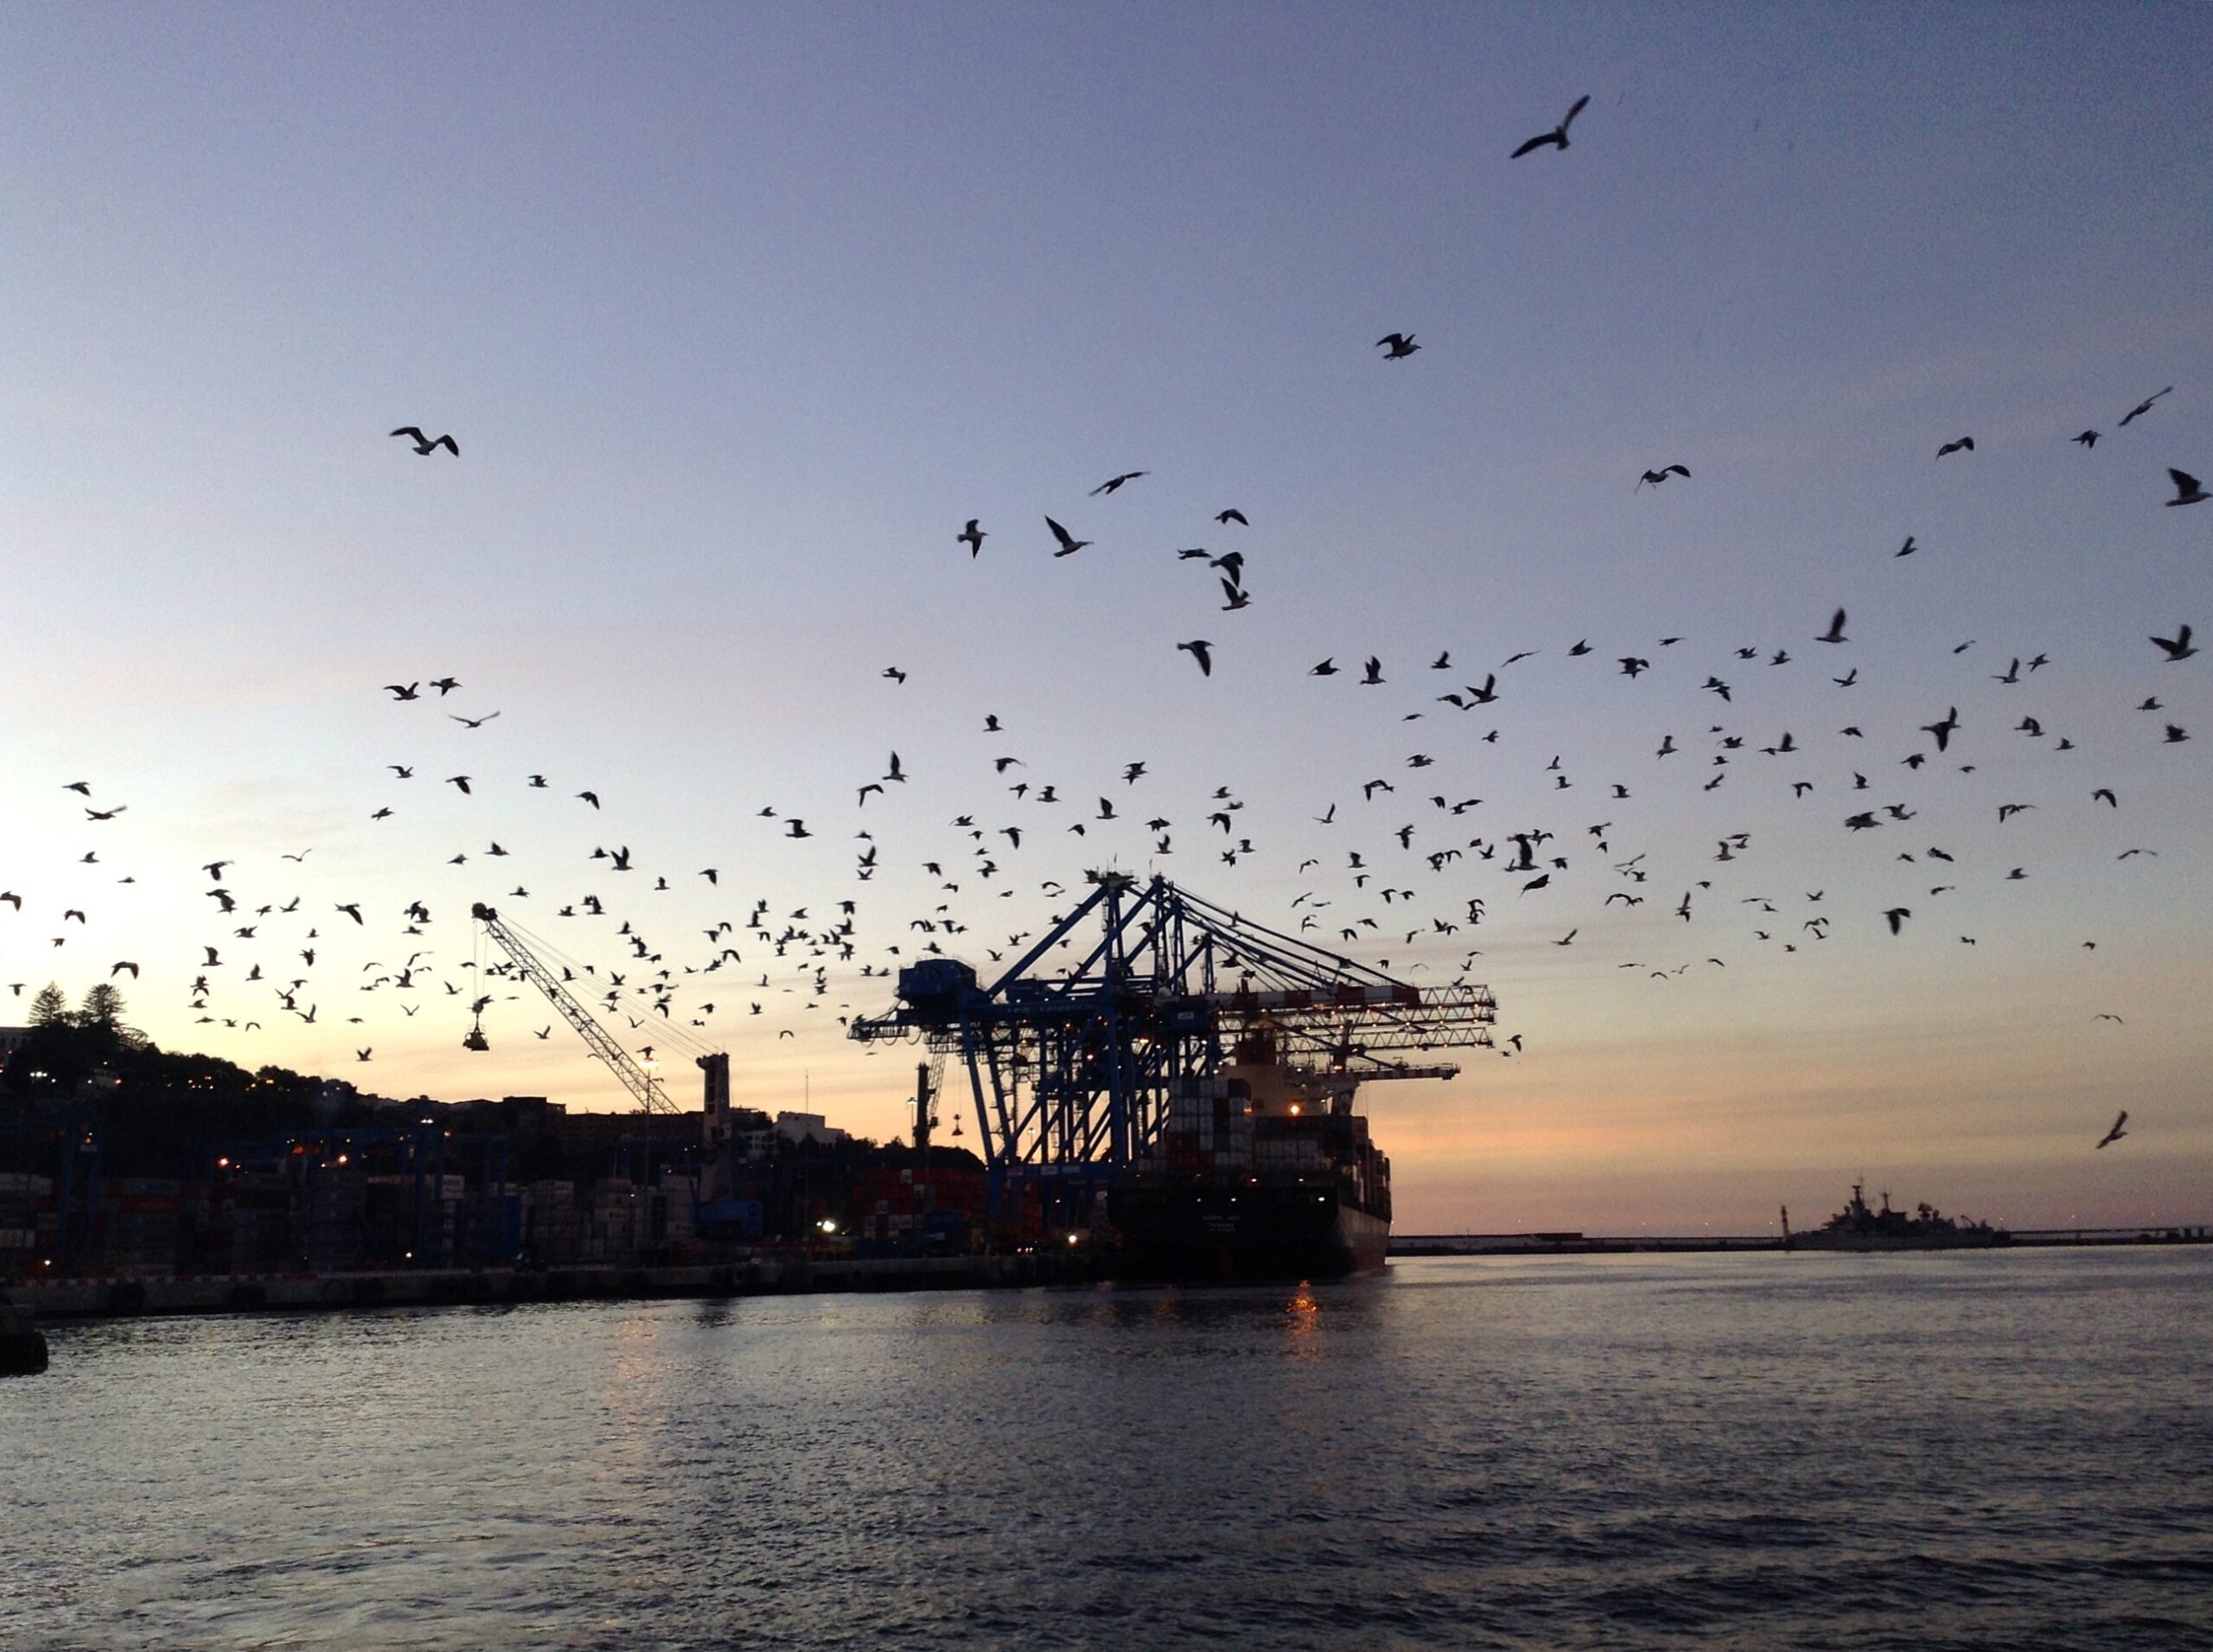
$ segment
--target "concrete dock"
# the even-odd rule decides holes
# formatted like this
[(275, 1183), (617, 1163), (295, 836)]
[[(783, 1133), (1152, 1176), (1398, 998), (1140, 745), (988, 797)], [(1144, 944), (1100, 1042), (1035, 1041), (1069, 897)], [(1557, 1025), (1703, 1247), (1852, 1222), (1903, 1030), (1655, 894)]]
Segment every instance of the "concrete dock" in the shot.
[(524, 1269), (417, 1270), (234, 1276), (74, 1279), (30, 1282), (10, 1287), (16, 1304), (36, 1319), (53, 1320), (104, 1317), (622, 1299), (705, 1298), (749, 1294), (1001, 1288), (1095, 1280), (1105, 1270), (1090, 1256), (1040, 1251), (1030, 1254), (887, 1258), (764, 1256), (729, 1262), (657, 1266), (621, 1266)]

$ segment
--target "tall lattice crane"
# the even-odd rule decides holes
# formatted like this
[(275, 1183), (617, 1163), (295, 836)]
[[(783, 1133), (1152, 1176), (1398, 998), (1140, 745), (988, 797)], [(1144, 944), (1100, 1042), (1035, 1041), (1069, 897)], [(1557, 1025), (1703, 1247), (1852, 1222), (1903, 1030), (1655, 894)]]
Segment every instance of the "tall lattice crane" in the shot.
[[(471, 916), (483, 927), (484, 933), (507, 955), (520, 977), (538, 988), (585, 1041), (590, 1050), (637, 1099), (640, 1111), (648, 1114), (678, 1113), (654, 1073), (636, 1061), (600, 1026), (589, 1010), (570, 992), (553, 967), (539, 958), (492, 908), (480, 902), (472, 906)], [(724, 1087), (728, 1091), (725, 1059)], [(481, 1032), (470, 1036), (481, 1040)]]
[[(967, 964), (931, 958), (900, 971), (896, 1009), (853, 1021), (850, 1036), (864, 1042), (919, 1036), (930, 1049), (962, 1059), (998, 1207), (1011, 1180), (1029, 1178), (1097, 1189), (1124, 1175), (1164, 1128), (1170, 1092), (1183, 1081), (1213, 1077), (1240, 1041), (1260, 1036), (1347, 1112), (1355, 1087), (1365, 1079), (1454, 1076), (1457, 1066), (1406, 1062), (1406, 1053), (1489, 1045), (1496, 1005), (1487, 987), (1466, 983), (1420, 989), (1213, 905), (1158, 877), (1141, 886), (1127, 874), (1094, 872), (1092, 892), (987, 987)], [(1100, 932), (1063, 975), (1046, 976), (1037, 966), (1094, 920)]]

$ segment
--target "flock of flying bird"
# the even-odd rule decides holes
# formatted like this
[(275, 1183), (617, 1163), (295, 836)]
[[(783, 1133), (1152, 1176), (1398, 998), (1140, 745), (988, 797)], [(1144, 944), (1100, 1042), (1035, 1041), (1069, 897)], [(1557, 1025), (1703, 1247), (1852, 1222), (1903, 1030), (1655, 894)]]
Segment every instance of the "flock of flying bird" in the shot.
[[(1910, 731), (1843, 723), (1815, 739), (1736, 724), (1746, 678), (1808, 661), (1792, 651), (1812, 646), (1844, 708), (1860, 678), (1845, 607), (1796, 639), (1715, 648), (1672, 635), (1601, 649), (1578, 638), (1540, 668), (1661, 677), (1700, 708), (1657, 732), (1647, 772), (1587, 777), (1559, 754), (1525, 780), (1548, 794), (1555, 813), (1471, 832), (1485, 799), (1434, 786), (1473, 754), (1493, 762), (1504, 723), (1464, 740), (1457, 730), (1511, 716), (1529, 648), (1474, 672), (1456, 667), (1449, 647), (1403, 666), (1368, 654), (1354, 686), (1393, 691), (1374, 702), (1396, 726), (1488, 714), (1419, 743), (1457, 751), (1405, 750), (1277, 837), (1249, 822), (1232, 787), (1162, 802), (1147, 760), (1118, 760), (1081, 785), (1033, 775), (998, 713), (978, 712), (984, 749), (968, 767), (984, 792), (922, 845), (900, 850), (930, 897), (889, 933), (870, 931), (865, 893), (852, 888), (779, 911), (765, 895), (678, 936), (651, 902), (679, 886), (722, 892), (717, 867), (654, 868), (625, 842), (604, 841), (564, 865), (534, 845), (526, 857), (560, 892), (537, 895), (522, 881), (499, 894), (503, 916), (529, 915), (582, 998), (686, 1049), (726, 1037), (732, 1018), (774, 1016), (775, 1036), (796, 1036), (800, 1011), (854, 1010), (832, 985), (889, 997), (889, 977), (912, 954), (1015, 956), (1041, 924), (1008, 930), (988, 903), (1032, 888), (1049, 904), (1076, 893), (1061, 878), (1017, 879), (1013, 866), (1049, 832), (1078, 838), (1086, 861), (1197, 854), (1228, 869), (1261, 858), (1305, 884), (1279, 921), (1328, 948), (1359, 949), (1378, 966), (1421, 971), (1444, 952), (1460, 953), (1456, 979), (1470, 979), (1494, 904), (1521, 915), (1547, 899), (1631, 911), (1647, 903), (1708, 939), (1799, 954), (1828, 941), (1838, 923), (1816, 889), (1785, 897), (1744, 872), (1759, 861), (1751, 832), (1719, 830), (1706, 864), (1687, 870), (1635, 843), (1634, 800), (1664, 787), (1691, 801), (1732, 783), (1783, 792), (1845, 833), (1887, 832), (1909, 891), (1870, 917), (1892, 936), (1933, 916), (1964, 881), (2020, 883), (2032, 874), (1999, 847), (2011, 823), (2032, 809), (2121, 810), (2115, 788), (2083, 782), (1995, 804), (1991, 840), (1927, 843), (1913, 828), (1935, 774), (1974, 775), (1971, 738), (2036, 740), (2054, 754), (2076, 749), (2034, 690), (2044, 654), (1978, 674), (2020, 696), (2018, 721), (1960, 711), (1957, 686)], [(462, 900), (418, 898), (385, 912), (360, 899), (306, 901), (304, 849), (264, 867), (207, 862), (208, 937), (190, 960), (115, 960), (106, 976), (151, 974), (206, 1026), (244, 1039), (280, 1016), (367, 1028), (392, 1005), (411, 1020), (428, 998), (482, 1014), (525, 991), (505, 960), (462, 956), (447, 935), (469, 929)], [(478, 870), (551, 834), (513, 807), (528, 792), (608, 826), (599, 791), (503, 767), (486, 730), (500, 710), (442, 713), (486, 760), (440, 776), (418, 754), (386, 766), (373, 825), (406, 819), (405, 784), (445, 786), (482, 812), (482, 829), (437, 858)], [(877, 835), (909, 824), (886, 807), (912, 777), (898, 752), (852, 783), (851, 885), (871, 884), (887, 866)], [(1215, 572), (1225, 615), (1250, 608), (1246, 552), (1183, 546), (1173, 553)], [(91, 866), (125, 807), (71, 780)], [(390, 707), (442, 705), (465, 685), (452, 673), (384, 684)], [(794, 841), (820, 836), (830, 802), (796, 814), (762, 806), (760, 830)], [(2147, 639), (2147, 672), (2197, 657), (2191, 626)], [(1700, 945), (1692, 960), (1656, 967), (1629, 959), (1613, 966), (1664, 982), (1727, 960)], [(2156, 679), (2134, 705), (2170, 746), (2191, 738), (2164, 710)], [(94, 914), (60, 903), (53, 949), (92, 930)], [(1586, 96), (1556, 126), (1512, 151), (1564, 150)], [(456, 438), (395, 429), (420, 457), (461, 455)], [(1693, 482), (1689, 466), (1675, 460), (1642, 470), (1633, 488)], [(1051, 557), (1067, 558), (1095, 545), (1047, 515)], [(1221, 643), (1197, 636), (1175, 645), (1210, 678)], [(22, 926), (47, 915), (37, 899), (8, 889), (0, 898)], [(1136, 469), (1110, 475), (1087, 495), (1109, 500), (1152, 473)], [(1386, 361), (1405, 361), (1422, 347), (1397, 330), (1376, 341)], [(2197, 478), (2176, 469), (2172, 507), (2207, 501)], [(978, 561), (991, 534), (976, 517), (953, 537)], [(1566, 820), (1571, 791), (1610, 818)], [(1216, 528), (1252, 530), (1240, 507), (1215, 513)], [(2116, 429), (2148, 415), (2171, 386), (2124, 413)], [(1940, 443), (1939, 460), (1976, 451), (1965, 435)], [(337, 935), (389, 954), (357, 963)], [(1552, 940), (1573, 947), (1587, 917)], [(879, 674), (902, 688), (910, 673), (894, 664)], [(1338, 676), (1334, 654), (1303, 674)], [(2071, 439), (2089, 450), (2103, 435), (2093, 427)], [(2096, 1147), (2121, 1139), (2125, 1111)], [(1502, 1057), (1522, 1049), (1518, 1034), (1496, 1046)], [(14, 954), (30, 930), (0, 939)], [(348, 1043), (362, 1062), (376, 1046)], [(328, 973), (342, 952), (348, 979)], [(2130, 845), (2118, 859), (2157, 853)]]

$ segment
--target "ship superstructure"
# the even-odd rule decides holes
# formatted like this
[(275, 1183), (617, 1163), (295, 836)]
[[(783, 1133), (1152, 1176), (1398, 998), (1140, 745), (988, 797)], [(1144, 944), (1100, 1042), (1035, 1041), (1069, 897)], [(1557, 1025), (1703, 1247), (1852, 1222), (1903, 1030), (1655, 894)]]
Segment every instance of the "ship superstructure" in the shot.
[(1187, 1278), (1325, 1277), (1382, 1266), (1391, 1221), (1390, 1162), (1369, 1138), (1368, 1120), (1352, 1107), (1359, 1080), (1350, 1074), (1300, 1066), (1284, 1059), (1272, 1028), (1264, 1022), (1248, 1030), (1215, 1078), (1186, 1081), (1171, 1091), (1164, 1128), (1109, 1195), (1109, 1215), (1133, 1272)]
[(1790, 1230), (1787, 1206), (1782, 1213), (1786, 1249), (1848, 1251), (1987, 1247), (2011, 1243), (2011, 1234), (1986, 1221), (1948, 1216), (1924, 1202), (1911, 1214), (1892, 1209), (1888, 1190), (1882, 1191), (1880, 1209), (1870, 1207), (1864, 1196), (1864, 1182), (1854, 1182), (1848, 1203), (1818, 1228), (1795, 1234)]

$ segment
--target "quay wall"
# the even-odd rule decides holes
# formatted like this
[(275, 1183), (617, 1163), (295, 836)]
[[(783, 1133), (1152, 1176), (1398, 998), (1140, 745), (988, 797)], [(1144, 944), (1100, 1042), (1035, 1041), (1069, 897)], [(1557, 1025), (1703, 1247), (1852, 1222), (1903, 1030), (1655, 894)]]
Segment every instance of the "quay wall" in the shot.
[(1005, 1288), (1095, 1280), (1106, 1272), (1095, 1257), (1038, 1252), (1031, 1254), (939, 1257), (817, 1258), (768, 1256), (727, 1263), (524, 1269), (414, 1270), (246, 1275), (46, 1279), (11, 1285), (7, 1292), (18, 1307), (38, 1320), (244, 1311), (288, 1311), (456, 1304), (664, 1298), (702, 1298), (765, 1293)]

